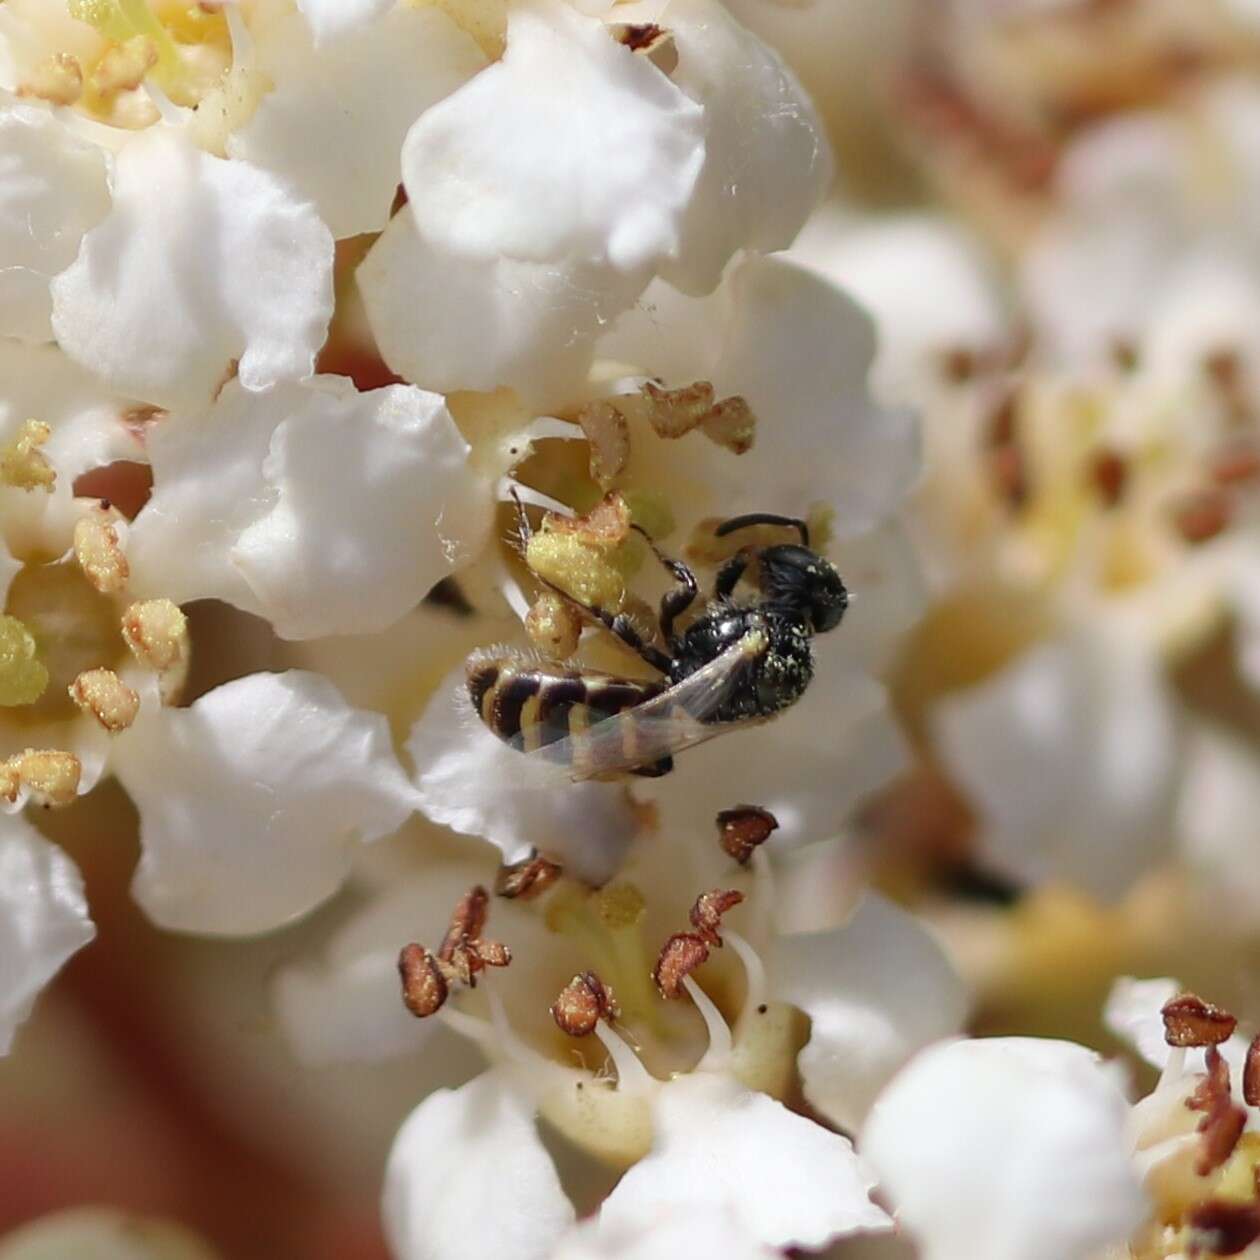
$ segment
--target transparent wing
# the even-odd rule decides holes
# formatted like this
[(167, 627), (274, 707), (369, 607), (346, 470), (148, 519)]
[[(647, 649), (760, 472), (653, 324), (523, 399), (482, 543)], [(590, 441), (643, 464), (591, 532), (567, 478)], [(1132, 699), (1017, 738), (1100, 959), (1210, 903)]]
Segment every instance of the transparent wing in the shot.
[(753, 630), (707, 665), (659, 695), (591, 725), (588, 729), (528, 753), (529, 758), (564, 766), (573, 781), (614, 774), (649, 765), (748, 722), (707, 722), (738, 685), (745, 669), (769, 648), (765, 633)]

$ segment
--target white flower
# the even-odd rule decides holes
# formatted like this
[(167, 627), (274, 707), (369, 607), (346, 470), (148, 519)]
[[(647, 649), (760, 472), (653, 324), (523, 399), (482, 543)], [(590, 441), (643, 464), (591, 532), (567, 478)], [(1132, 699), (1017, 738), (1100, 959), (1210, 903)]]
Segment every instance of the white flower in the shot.
[(214, 1260), (217, 1254), (203, 1241), (173, 1222), (129, 1215), (109, 1208), (80, 1207), (65, 1210), (42, 1217), (6, 1235), (0, 1243), (0, 1260), (45, 1260), (52, 1256), (73, 1255), (80, 1260)]
[(755, 1242), (735, 1221), (731, 1213), (695, 1204), (679, 1210), (668, 1211), (647, 1220), (638, 1220), (622, 1228), (595, 1221), (584, 1223), (565, 1235), (549, 1260), (663, 1260), (686, 1257), (690, 1260), (771, 1260), (777, 1253)]
[(95, 933), (88, 913), (81, 877), (69, 858), (20, 817), (0, 816), (0, 1056), (9, 1052), (16, 1028), (29, 1014), (38, 993), (74, 952), (91, 941)]
[(344, 378), (325, 376), (254, 393), (231, 382), (207, 412), (173, 416), (156, 426), (147, 443), (155, 480), (153, 496), (134, 523), (129, 546), (137, 593), (186, 600), (215, 596), (267, 617), (279, 634), (292, 639), (381, 630), (402, 617), (456, 564), (477, 554), (489, 531), (487, 485), (468, 466), (468, 448), (440, 397), (406, 385), (360, 393)]
[(395, 0), (298, 0), (297, 6), (308, 22), (318, 42), (351, 32), (358, 27), (368, 25), (395, 5)]
[(333, 238), (310, 206), (270, 174), (241, 161), (227, 161), (207, 155), (171, 129), (159, 126), (131, 140), (115, 160), (110, 213), (84, 236), (76, 260), (53, 281), (53, 329), (63, 350), (118, 390), (166, 407), (205, 404), (234, 369), (244, 387), (255, 390), (310, 375), (332, 311)]
[(1127, 1104), (1116, 1075), (1088, 1050), (1072, 1043), (1019, 1038), (949, 1041), (920, 1053), (878, 1098), (861, 1136), (861, 1149), (926, 1260), (1081, 1260), (1108, 1244), (1121, 1243), (1144, 1221), (1148, 1208), (1130, 1161), (1126, 1132)]

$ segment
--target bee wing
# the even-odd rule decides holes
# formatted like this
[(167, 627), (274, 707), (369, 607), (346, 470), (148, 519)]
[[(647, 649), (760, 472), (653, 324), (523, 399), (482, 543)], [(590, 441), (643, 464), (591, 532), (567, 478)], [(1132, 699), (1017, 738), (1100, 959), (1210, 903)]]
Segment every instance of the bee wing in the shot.
[(766, 652), (769, 643), (762, 631), (752, 631), (707, 665), (655, 697), (596, 722), (587, 729), (527, 754), (532, 758), (564, 764), (574, 781), (622, 772), (653, 763), (746, 723), (716, 723), (706, 721), (722, 704), (738, 684), (743, 668)]

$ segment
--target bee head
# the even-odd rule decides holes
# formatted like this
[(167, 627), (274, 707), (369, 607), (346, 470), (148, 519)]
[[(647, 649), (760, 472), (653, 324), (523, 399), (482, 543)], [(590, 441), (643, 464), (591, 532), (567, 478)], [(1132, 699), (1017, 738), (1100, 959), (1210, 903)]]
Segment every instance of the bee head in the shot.
[(806, 547), (798, 545), (780, 545), (763, 549), (758, 556), (762, 575), (761, 584), (768, 601), (802, 616), (817, 634), (835, 628), (842, 619), (848, 605), (848, 594), (838, 571), (823, 557)]

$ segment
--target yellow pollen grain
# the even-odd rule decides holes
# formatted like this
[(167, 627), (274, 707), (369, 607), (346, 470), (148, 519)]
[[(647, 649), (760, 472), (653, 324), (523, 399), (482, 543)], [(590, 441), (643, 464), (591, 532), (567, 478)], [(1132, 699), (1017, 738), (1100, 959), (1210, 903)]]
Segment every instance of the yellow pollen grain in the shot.
[(0, 706), (10, 707), (32, 704), (42, 695), (49, 681), (49, 671), (36, 655), (36, 641), (24, 623), (15, 617), (4, 615), (0, 617)]
[(526, 562), (532, 571), (580, 603), (613, 612), (619, 611), (625, 597), (624, 574), (608, 554), (589, 545), (576, 535), (543, 531), (533, 535), (526, 546)]
[(128, 729), (134, 721), (139, 709), (140, 699), (136, 692), (124, 684), (114, 672), (107, 669), (99, 668), (81, 673), (68, 689), (71, 698), (83, 711), (96, 719), (105, 730), (115, 733)]
[(122, 620), (122, 635), (136, 659), (143, 665), (162, 673), (179, 665), (187, 656), (189, 641), (186, 617), (177, 605), (165, 598), (131, 604), (124, 612)]
[(61, 52), (53, 54), (40, 63), (26, 80), (17, 87), (18, 96), (39, 98), (54, 105), (66, 106), (75, 104), (82, 94), (84, 77), (81, 65), (73, 55)]
[(0, 484), (29, 491), (39, 489), (51, 493), (56, 480), (56, 473), (40, 449), (51, 437), (51, 428), (47, 423), (27, 418), (13, 440), (0, 449)]
[(28, 749), (23, 753), (11, 758), (4, 764), (3, 773), (0, 777), (9, 800), (15, 800), (19, 786), (27, 788), (38, 803), (54, 806), (64, 806), (74, 802), (83, 770), (78, 757), (66, 751)]
[(120, 544), (118, 532), (108, 510), (96, 508), (76, 522), (73, 538), (74, 552), (79, 564), (92, 586), (103, 594), (116, 594), (125, 589), (130, 575), (128, 562)]

